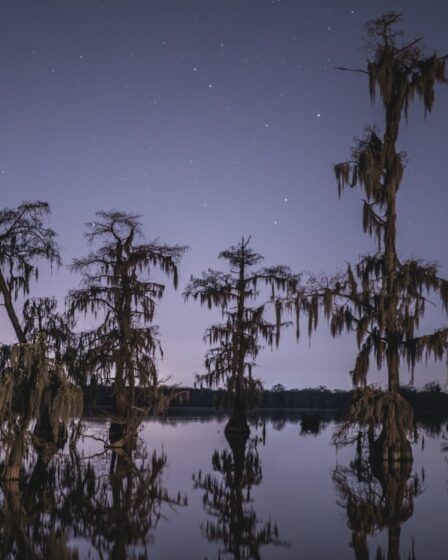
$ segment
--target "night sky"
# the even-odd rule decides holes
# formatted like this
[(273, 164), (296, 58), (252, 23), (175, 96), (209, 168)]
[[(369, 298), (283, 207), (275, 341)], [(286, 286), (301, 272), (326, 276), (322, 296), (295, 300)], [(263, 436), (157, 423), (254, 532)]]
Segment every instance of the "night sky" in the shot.
[[(191, 249), (181, 263), (179, 291), (169, 288), (157, 314), (166, 356), (160, 366), (161, 374), (188, 386), (193, 382), (193, 372), (201, 372), (204, 353), (203, 330), (218, 316), (192, 301), (185, 304), (181, 293), (191, 274), (225, 265), (216, 258), (219, 252), (251, 233), (254, 249), (265, 255), (265, 264), (289, 264), (295, 271), (334, 272), (375, 247), (372, 239), (362, 233), (360, 195), (353, 190), (338, 200), (332, 165), (349, 157), (354, 137), (361, 135), (366, 125), (383, 123), (381, 108), (370, 104), (366, 76), (334, 70), (336, 66), (362, 67), (366, 57), (361, 48), (364, 22), (389, 10), (403, 11), (406, 38), (425, 37), (428, 52), (448, 53), (448, 3), (444, 0), (423, 1), (287, 0), (9, 0), (0, 3), (0, 184), (3, 206), (16, 206), (23, 200), (43, 199), (52, 206), (51, 226), (58, 232), (65, 266), (89, 250), (82, 235), (97, 209), (115, 209), (141, 213), (146, 238), (189, 245)], [(414, 103), (407, 127), (403, 126), (399, 146), (408, 153), (409, 161), (399, 195), (399, 255), (438, 261), (443, 274), (448, 276), (447, 219), (448, 88), (437, 88), (434, 110), (425, 121), (421, 103)], [(291, 330), (278, 351), (264, 350), (257, 373), (267, 385), (348, 387), (355, 354), (355, 337), (347, 336), (332, 340), (324, 322), (310, 344), (305, 333), (298, 346)], [(55, 295), (62, 301), (69, 288), (78, 286), (79, 279), (64, 267), (52, 275), (46, 270), (33, 295)], [(416, 385), (438, 378), (445, 382), (445, 364), (417, 367)], [(441, 326), (441, 317), (436, 307), (422, 324), (428, 330)], [(9, 333), (3, 321), (3, 339)], [(402, 382), (410, 380), (403, 369)], [(382, 379), (373, 373), (371, 381)]]

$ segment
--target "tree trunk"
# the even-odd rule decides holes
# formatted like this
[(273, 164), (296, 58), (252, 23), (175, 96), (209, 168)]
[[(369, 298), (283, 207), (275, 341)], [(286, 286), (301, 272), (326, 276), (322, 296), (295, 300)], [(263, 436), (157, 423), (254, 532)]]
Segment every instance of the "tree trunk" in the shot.
[(406, 434), (404, 430), (397, 427), (395, 431), (396, 435), (391, 437), (390, 429), (388, 433), (385, 427), (383, 427), (380, 435), (373, 445), (370, 456), (372, 461), (375, 463), (382, 463), (386, 470), (393, 470), (397, 468), (396, 463), (408, 463), (412, 464), (413, 460), (412, 449)]
[(387, 352), (388, 385), (388, 390), (393, 393), (399, 393), (400, 388), (399, 377), (399, 357), (397, 341), (389, 341)]
[(12, 445), (6, 461), (4, 472), (4, 480), (18, 480), (20, 477), (20, 469), (22, 462), (25, 450), (24, 431), (20, 431)]
[(2, 294), (4, 301), (5, 307), (19, 343), (25, 344), (27, 341), (15, 311), (10, 292), (2, 272), (0, 268), (0, 291)]
[(235, 560), (242, 560), (243, 556), (242, 552), (244, 549), (244, 539), (245, 519), (243, 503), (245, 455), (248, 435), (235, 434), (231, 435), (226, 432), (226, 438), (231, 448), (233, 459), (233, 484), (230, 488), (231, 494), (230, 511), (233, 512), (229, 520), (230, 542), (233, 542), (232, 552), (234, 556)]
[(243, 399), (237, 390), (235, 396), (233, 406), (232, 413), (225, 427), (225, 434), (230, 436), (233, 434), (247, 437), (250, 432), (249, 426), (247, 420), (246, 409)]
[(124, 353), (121, 349), (116, 364), (113, 403), (113, 418), (110, 426), (109, 433), (110, 447), (123, 447), (126, 443), (127, 438), (128, 406), (125, 383), (124, 382)]
[(387, 560), (400, 560), (400, 538), (401, 528), (399, 524), (394, 525), (388, 529), (388, 547)]
[(233, 408), (231, 416), (225, 427), (225, 433), (230, 434), (234, 433), (243, 436), (248, 436), (250, 432), (247, 421), (243, 379), (244, 375), (246, 350), (244, 344), (244, 322), (245, 300), (245, 273), (244, 246), (242, 242), (241, 249), (241, 261), (239, 270), (238, 291), (238, 299), (236, 329), (233, 344), (233, 373), (236, 377), (234, 392)]

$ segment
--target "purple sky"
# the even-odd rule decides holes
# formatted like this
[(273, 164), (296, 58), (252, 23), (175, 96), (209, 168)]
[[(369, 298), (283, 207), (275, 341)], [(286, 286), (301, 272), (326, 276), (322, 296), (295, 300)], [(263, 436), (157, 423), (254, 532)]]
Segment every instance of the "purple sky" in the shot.
[[(168, 290), (158, 315), (165, 355), (160, 372), (183, 384), (192, 384), (194, 371), (200, 372), (206, 347), (202, 341), (203, 330), (218, 316), (193, 302), (184, 303), (181, 293), (190, 275), (225, 264), (217, 261), (218, 252), (251, 233), (254, 248), (265, 256), (267, 264), (288, 264), (294, 269), (333, 272), (375, 245), (362, 231), (360, 196), (350, 191), (339, 202), (331, 165), (348, 157), (353, 140), (369, 124), (383, 125), (381, 109), (370, 104), (365, 76), (335, 71), (335, 65), (362, 67), (366, 55), (360, 50), (364, 22), (389, 10), (404, 11), (403, 28), (408, 38), (425, 37), (429, 52), (448, 53), (446, 0), (390, 2), (269, 0), (27, 0), (0, 4), (0, 143), (0, 184), (3, 206), (15, 206), (25, 199), (46, 199), (53, 209), (52, 226), (58, 231), (65, 264), (87, 252), (84, 223), (99, 209), (117, 209), (141, 213), (146, 238), (192, 246), (181, 264), (180, 291)], [(400, 148), (408, 152), (409, 162), (399, 196), (399, 254), (438, 261), (445, 277), (448, 273), (446, 204), (447, 200), (448, 90), (437, 89), (433, 113), (425, 121), (420, 103), (416, 102), (400, 138)], [(353, 336), (332, 340), (324, 323), (310, 343), (305, 335), (297, 346), (292, 331), (277, 352), (264, 351), (258, 372), (267, 385), (348, 387), (355, 353)], [(69, 288), (78, 286), (78, 278), (64, 268), (54, 275), (45, 274), (33, 294), (55, 294), (62, 300)], [(445, 382), (445, 366), (430, 364), (416, 370), (417, 386), (438, 377)], [(435, 307), (423, 324), (428, 330), (439, 326), (443, 319)], [(1, 331), (7, 336), (5, 320)]]

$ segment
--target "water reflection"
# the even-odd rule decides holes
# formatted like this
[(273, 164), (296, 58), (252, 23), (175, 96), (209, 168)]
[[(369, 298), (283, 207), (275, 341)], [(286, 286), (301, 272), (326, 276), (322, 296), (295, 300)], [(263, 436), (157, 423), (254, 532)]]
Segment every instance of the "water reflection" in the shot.
[[(444, 524), (448, 511), (444, 455), (445, 431), (443, 423), (428, 424), (423, 428), (425, 445), (416, 446), (414, 468), (409, 463), (402, 469), (391, 469), (386, 473), (370, 462), (367, 442), (359, 437), (354, 446), (336, 451), (330, 440), (334, 426), (329, 417), (321, 417), (308, 409), (283, 421), (284, 414), (257, 418), (259, 440), (231, 440), (222, 447), (224, 420), (190, 421), (152, 420), (145, 423), (141, 438), (118, 453), (103, 449), (103, 443), (89, 438), (76, 442), (73, 427), (61, 439), (61, 446), (68, 435), (62, 452), (41, 435), (37, 441), (31, 431), (27, 437), (29, 444), (18, 480), (5, 481), (0, 488), (0, 559), (71, 560), (89, 558), (96, 560), (109, 558), (167, 560), (178, 557), (181, 542), (182, 557), (196, 559), (271, 559), (294, 560), (299, 557), (315, 560), (326, 558), (388, 559), (430, 558), (436, 560), (445, 558), (448, 539)], [(108, 425), (90, 421), (87, 433), (107, 439)], [(189, 507), (184, 507), (184, 492), (189, 493)], [(340, 465), (333, 469), (336, 455)], [(284, 428), (277, 431), (280, 420)]]
[(49, 559), (74, 560), (78, 558), (78, 552), (67, 544), (67, 537), (58, 525), (60, 502), (60, 490), (57, 483), (57, 467), (53, 464), (48, 464), (44, 458), (39, 456), (31, 473), (18, 479), (4, 481), (1, 486), (0, 499), (0, 525), (2, 529), (0, 533), (0, 557), (6, 559), (12, 558), (35, 559), (47, 558)]
[(258, 519), (251, 490), (260, 484), (263, 478), (262, 467), (257, 450), (257, 442), (256, 438), (228, 437), (229, 448), (221, 452), (215, 451), (212, 456), (213, 472), (204, 475), (201, 470), (197, 475), (193, 475), (194, 487), (203, 491), (203, 505), (210, 519), (201, 524), (202, 533), (210, 541), (219, 542), (218, 559), (229, 556), (236, 560), (261, 558), (260, 550), (263, 545), (287, 545), (279, 537), (277, 525), (269, 520), (263, 523)]
[[(408, 462), (402, 463), (394, 469), (387, 468), (369, 461), (361, 433), (357, 443), (356, 457), (347, 468), (339, 466), (333, 471), (333, 479), (338, 497), (338, 504), (346, 510), (347, 523), (352, 532), (352, 536), (350, 545), (354, 550), (356, 560), (366, 560), (370, 559), (367, 538), (387, 529), (387, 554), (379, 545), (375, 554), (376, 559), (400, 560), (400, 543), (401, 527), (414, 513), (414, 500), (422, 491), (422, 484), (417, 474), (411, 474), (412, 465)], [(406, 557), (409, 560), (415, 560), (414, 542)]]
[(163, 485), (163, 474), (167, 464), (167, 455), (154, 451), (150, 454), (140, 440), (127, 443), (127, 447), (116, 452), (101, 451), (90, 458), (83, 458), (73, 447), (68, 455), (59, 455), (50, 460), (39, 451), (33, 467), (24, 469), (20, 479), (3, 484), (0, 495), (0, 558), (5, 559), (21, 558), (26, 559), (74, 560), (83, 557), (119, 559), (147, 559), (154, 529), (161, 517), (163, 505), (178, 506), (186, 504), (186, 498), (180, 494), (171, 497)]

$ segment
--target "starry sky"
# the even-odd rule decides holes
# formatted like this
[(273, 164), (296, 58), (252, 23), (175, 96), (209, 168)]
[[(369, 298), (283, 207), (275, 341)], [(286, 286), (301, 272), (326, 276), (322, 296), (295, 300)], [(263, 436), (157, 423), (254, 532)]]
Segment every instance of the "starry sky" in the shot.
[[(370, 103), (365, 75), (336, 71), (335, 66), (363, 67), (366, 54), (362, 49), (363, 24), (389, 10), (404, 12), (403, 29), (407, 38), (424, 37), (429, 52), (448, 53), (448, 5), (445, 0), (360, 1), (346, 0), (17, 0), (0, 3), (0, 187), (3, 206), (16, 206), (23, 200), (43, 199), (52, 205), (51, 225), (58, 233), (65, 266), (89, 250), (82, 234), (97, 209), (140, 212), (146, 237), (191, 246), (180, 266), (180, 290), (168, 289), (157, 313), (166, 357), (160, 365), (161, 374), (187, 386), (193, 382), (193, 372), (201, 372), (206, 345), (202, 342), (203, 330), (219, 316), (194, 302), (183, 303), (182, 291), (191, 274), (223, 266), (216, 254), (252, 234), (253, 248), (265, 256), (265, 264), (289, 264), (294, 271), (334, 272), (375, 247), (373, 241), (362, 233), (360, 195), (353, 190), (338, 200), (332, 165), (347, 158), (354, 139), (369, 124), (383, 125), (381, 108)], [(440, 263), (442, 274), (448, 275), (446, 203), (447, 199), (448, 89), (437, 88), (434, 110), (425, 121), (421, 105), (415, 102), (398, 144), (410, 158), (399, 195), (399, 246), (401, 257), (420, 257)], [(278, 382), (290, 387), (317, 386), (348, 388), (356, 347), (351, 335), (332, 340), (324, 323), (310, 342), (305, 335), (297, 345), (291, 328), (277, 351), (265, 350), (260, 357), (258, 373), (268, 388)], [(56, 295), (62, 303), (66, 292), (80, 281), (64, 266), (52, 275), (45, 269), (33, 295)], [(431, 363), (416, 369), (416, 386), (437, 378), (446, 382), (445, 365)], [(430, 330), (448, 322), (434, 306), (422, 326)], [(4, 340), (10, 335), (5, 320), (0, 325)], [(385, 379), (373, 371), (371, 381)], [(403, 369), (402, 382), (410, 380)]]

